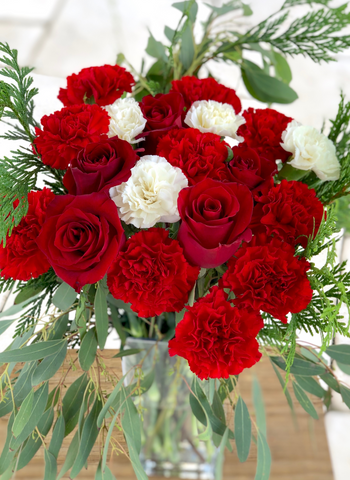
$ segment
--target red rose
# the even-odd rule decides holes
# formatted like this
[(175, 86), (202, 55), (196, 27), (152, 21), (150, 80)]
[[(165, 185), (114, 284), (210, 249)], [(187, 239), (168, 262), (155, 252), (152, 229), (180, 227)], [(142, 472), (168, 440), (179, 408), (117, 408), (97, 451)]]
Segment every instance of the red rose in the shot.
[(163, 137), (170, 128), (175, 127), (182, 128), (182, 115), (184, 111), (184, 101), (182, 95), (177, 92), (171, 92), (167, 94), (158, 94), (154, 97), (151, 95), (145, 96), (140, 103), (140, 107), (144, 117), (147, 121), (145, 131), (140, 134), (139, 136), (146, 139), (142, 146), (145, 150), (145, 154), (155, 154), (159, 139)]
[(58, 196), (52, 201), (47, 210), (45, 222), (37, 241), (40, 248), (47, 257), (56, 274), (78, 292), (84, 285), (95, 283), (103, 278), (125, 240), (124, 232), (119, 219), (117, 207), (105, 191), (88, 195), (74, 196), (70, 195)]
[(77, 159), (72, 161), (72, 167), (69, 167), (63, 179), (63, 183), (70, 194), (76, 195), (87, 194), (110, 188), (128, 180), (131, 173), (131, 169), (139, 158), (129, 143), (116, 137), (108, 139), (102, 139), (98, 142), (88, 144), (85, 148), (78, 153)]
[(258, 237), (254, 237), (250, 244), (244, 244), (228, 262), (228, 268), (220, 282), (221, 288), (230, 288), (236, 296), (234, 303), (249, 306), (256, 310), (262, 310), (269, 313), (286, 324), (288, 312), (297, 313), (305, 309), (310, 302), (313, 294), (306, 272), (309, 268), (309, 263), (303, 258), (295, 257), (294, 247), (276, 238), (268, 238), (263, 234)]
[(41, 191), (31, 191), (28, 195), (28, 201), (29, 205), (27, 213), (21, 220), (17, 226), (13, 228), (11, 236), (6, 238), (6, 246), (0, 246), (0, 264), (1, 276), (6, 279), (11, 278), (15, 280), (27, 281), (32, 278), (36, 278), (49, 270), (50, 265), (46, 257), (42, 253), (37, 245), (37, 238), (42, 228), (44, 222), (46, 210), (48, 205), (55, 197), (50, 189), (45, 188)]
[(185, 188), (180, 191), (178, 199), (178, 207), (180, 216), (182, 220), (178, 234), (178, 239), (183, 247), (186, 258), (193, 264), (208, 268), (212, 268), (220, 265), (227, 261), (239, 247), (243, 240), (249, 241), (251, 237), (251, 231), (248, 227), (252, 216), (253, 204), (252, 194), (246, 186), (235, 183), (223, 183), (210, 179), (206, 179), (191, 187)]
[(210, 133), (201, 133), (198, 129), (189, 128), (187, 129), (172, 129), (164, 136), (160, 140), (157, 147), (157, 155), (165, 157), (171, 165), (180, 168), (189, 180), (189, 185), (193, 185), (201, 181), (206, 178), (210, 178), (218, 180), (229, 180), (229, 176), (228, 167), (226, 161), (228, 155), (227, 144), (221, 141), (220, 136)]
[(200, 100), (214, 100), (218, 102), (231, 104), (237, 115), (242, 109), (240, 100), (236, 94), (235, 90), (218, 83), (214, 78), (199, 79), (193, 76), (186, 76), (181, 78), (181, 80), (172, 80), (172, 90), (181, 93), (185, 101), (185, 106), (189, 109), (194, 102)]
[(237, 134), (243, 136), (247, 145), (252, 148), (256, 149), (258, 153), (268, 158), (273, 161), (279, 159), (285, 162), (291, 154), (287, 152), (281, 147), (282, 137), (282, 133), (287, 127), (288, 123), (292, 121), (292, 118), (269, 108), (263, 109), (257, 109), (249, 108), (241, 114), (246, 119), (246, 123), (240, 126)]
[(266, 180), (272, 177), (277, 171), (276, 163), (261, 155), (254, 149), (250, 148), (245, 142), (237, 146), (232, 148), (233, 154), (233, 159), (229, 162), (228, 167), (230, 174), (230, 181), (247, 185), (249, 189), (253, 190), (260, 186)]
[(107, 283), (110, 291), (115, 298), (120, 299), (127, 303), (132, 303), (131, 307), (140, 317), (151, 317), (166, 312), (180, 311), (188, 300), (188, 296), (192, 289), (199, 273), (199, 268), (189, 265), (184, 256), (183, 251), (178, 241), (170, 239), (166, 230), (158, 228), (152, 228), (147, 231), (137, 233), (127, 240), (122, 252), (120, 252), (108, 273)]
[(38, 152), (41, 156), (43, 163), (57, 169), (65, 170), (70, 163), (77, 158), (79, 151), (91, 142), (98, 142), (102, 136), (108, 132), (109, 126), (109, 116), (105, 110), (96, 105), (78, 105), (76, 106), (66, 107), (48, 116), (46, 114), (41, 120), (43, 130), (36, 127), (36, 136), (34, 143)]
[(271, 188), (267, 193), (255, 198), (257, 202), (254, 208), (254, 213), (251, 227), (254, 233), (263, 232), (270, 236), (276, 236), (293, 245), (301, 244), (305, 249), (309, 237), (314, 238), (318, 230), (323, 217), (323, 206), (321, 202), (317, 197), (314, 189), (310, 189), (307, 185), (301, 182), (282, 180), (281, 183)]
[(183, 319), (176, 327), (175, 338), (169, 341), (169, 352), (170, 356), (178, 355), (188, 360), (190, 368), (200, 379), (215, 378), (227, 378), (231, 375), (236, 375), (242, 372), (245, 368), (249, 368), (260, 360), (259, 344), (255, 338), (263, 326), (263, 322), (259, 312), (246, 308), (233, 307), (227, 300), (227, 294), (217, 287), (212, 287), (209, 294), (198, 300), (192, 307), (188, 307)]
[(106, 65), (96, 67), (84, 68), (77, 74), (73, 74), (67, 77), (67, 88), (61, 88), (58, 97), (65, 106), (84, 104), (86, 100), (93, 99), (97, 105), (102, 106), (108, 105), (114, 103), (117, 99), (121, 97), (124, 92), (131, 92), (135, 82), (133, 76), (124, 68), (118, 65)]

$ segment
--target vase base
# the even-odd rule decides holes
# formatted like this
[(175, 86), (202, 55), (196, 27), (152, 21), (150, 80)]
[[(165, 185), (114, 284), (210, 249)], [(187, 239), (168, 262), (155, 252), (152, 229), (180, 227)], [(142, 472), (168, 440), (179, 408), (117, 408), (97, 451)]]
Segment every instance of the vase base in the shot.
[(214, 469), (212, 465), (204, 463), (204, 464), (185, 462), (178, 464), (173, 464), (170, 462), (158, 462), (151, 460), (144, 460), (142, 463), (146, 473), (148, 476), (163, 477), (167, 478), (172, 477), (187, 479), (210, 480), (215, 480), (214, 475)]

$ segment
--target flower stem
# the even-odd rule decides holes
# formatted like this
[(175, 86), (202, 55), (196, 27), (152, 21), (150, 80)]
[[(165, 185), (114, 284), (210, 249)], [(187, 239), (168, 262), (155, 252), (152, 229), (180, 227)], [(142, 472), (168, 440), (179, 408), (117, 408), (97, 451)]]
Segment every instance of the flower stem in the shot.
[(155, 322), (155, 318), (157, 317), (153, 316), (151, 319), (151, 322), (149, 332), (149, 338), (152, 338), (154, 329)]

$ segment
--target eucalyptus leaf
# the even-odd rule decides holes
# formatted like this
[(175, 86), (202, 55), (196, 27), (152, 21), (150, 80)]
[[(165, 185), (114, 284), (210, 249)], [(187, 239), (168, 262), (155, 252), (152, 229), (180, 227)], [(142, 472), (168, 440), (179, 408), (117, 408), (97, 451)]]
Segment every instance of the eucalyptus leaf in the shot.
[(286, 58), (279, 53), (277, 52), (273, 52), (274, 58), (274, 65), (275, 69), (276, 77), (283, 81), (284, 83), (288, 84), (291, 82), (292, 78), (292, 73)]
[(4, 311), (3, 310), (0, 314), (0, 318), (8, 317), (11, 316), (15, 315), (23, 310), (23, 308), (31, 303), (34, 299), (38, 297), (38, 295), (36, 295), (20, 303), (12, 306)]
[(150, 37), (149, 37), (147, 46), (145, 50), (147, 54), (155, 58), (163, 60), (161, 61), (167, 62), (168, 58), (166, 54), (166, 47), (159, 41), (155, 40), (155, 39), (151, 33), (150, 32)]
[(58, 352), (66, 341), (67, 340), (53, 340), (49, 341), (44, 341), (32, 344), (19, 349), (17, 349), (0, 353), (0, 363), (21, 362), (30, 362), (38, 360), (54, 354)]
[(58, 308), (63, 311), (68, 310), (76, 300), (77, 294), (73, 288), (69, 285), (67, 283), (63, 282), (58, 288), (54, 295), (52, 299), (52, 303)]
[(116, 330), (119, 337), (121, 341), (121, 345), (123, 346), (125, 345), (127, 336), (123, 326), (122, 325), (119, 315), (118, 310), (114, 305), (110, 304), (111, 317), (113, 326)]
[(98, 417), (97, 422), (97, 426), (100, 428), (105, 417), (109, 409), (113, 404), (116, 399), (119, 392), (122, 387), (125, 376), (123, 376), (118, 382), (117, 384), (110, 395), (107, 401), (103, 407)]
[(56, 423), (54, 427), (52, 437), (50, 442), (49, 449), (50, 453), (57, 459), (60, 450), (63, 442), (65, 431), (65, 423), (63, 415), (61, 414), (57, 419)]
[(95, 480), (116, 480), (115, 476), (112, 473), (108, 466), (106, 464), (104, 471), (103, 471), (101, 466), (101, 462), (100, 462), (97, 469), (95, 477)]
[(171, 42), (173, 41), (175, 33), (175, 30), (172, 29), (167, 26), (165, 26), (164, 31), (164, 33), (168, 40)]
[(349, 409), (350, 407), (350, 389), (346, 387), (342, 384), (340, 384), (340, 394), (341, 392), (342, 399), (347, 406)]
[(57, 477), (57, 480), (60, 480), (68, 471), (73, 465), (77, 456), (79, 448), (79, 441), (78, 432), (76, 432), (70, 444), (65, 461), (59, 474)]
[(18, 437), (27, 423), (32, 413), (34, 400), (34, 391), (32, 388), (29, 393), (24, 400), (21, 406), (19, 411), (16, 416), (13, 424), (12, 431), (14, 437)]
[(328, 347), (327, 348), (325, 352), (327, 354), (333, 359), (341, 363), (346, 365), (350, 365), (350, 345), (348, 344), (343, 344), (339, 345), (332, 345)]
[(348, 365), (343, 364), (339, 362), (337, 362), (337, 365), (341, 371), (348, 375), (350, 375), (350, 366)]
[[(290, 369), (290, 373), (295, 375), (308, 376), (315, 376), (324, 374), (326, 372), (325, 368), (321, 365), (301, 359), (295, 358), (292, 365)], [(270, 359), (280, 368), (286, 372), (286, 363), (283, 357), (271, 356)]]
[(321, 375), (320, 374), (320, 378), (332, 389), (338, 393), (340, 393), (340, 387), (338, 382), (334, 376), (331, 373), (327, 372)]
[(68, 389), (63, 399), (62, 406), (62, 412), (66, 423), (65, 436), (66, 436), (74, 429), (76, 424), (78, 420), (79, 411), (84, 397), (84, 393), (88, 384), (88, 379), (85, 373), (84, 374), (74, 381), (74, 382)]
[(250, 451), (251, 439), (251, 421), (250, 417), (249, 412), (246, 405), (241, 396), (240, 396), (237, 403), (235, 410), (234, 423), (234, 430), (237, 453), (240, 462), (245, 462), (247, 459)]
[(208, 3), (204, 4), (209, 7), (214, 13), (215, 11), (216, 16), (221, 16), (226, 14), (232, 11), (237, 10), (241, 8), (240, 4), (235, 1), (230, 1), (228, 2), (219, 7), (214, 6)]
[(271, 465), (271, 454), (270, 449), (265, 436), (260, 430), (258, 430), (257, 445), (257, 467), (256, 471), (255, 480), (268, 480), (270, 475)]
[(8, 467), (12, 460), (16, 452), (14, 450), (10, 450), (10, 443), (13, 437), (12, 430), (12, 428), (14, 420), (14, 413), (12, 413), (9, 419), (7, 426), (7, 434), (5, 442), (0, 458), (0, 475), (4, 474), (8, 468)]
[(148, 478), (143, 468), (139, 458), (139, 454), (136, 447), (134, 441), (135, 439), (132, 437), (127, 433), (125, 433), (125, 436), (129, 452), (131, 462), (135, 473), (138, 480), (148, 480)]
[(270, 358), (271, 364), (274, 370), (282, 388), (285, 395), (288, 403), (293, 415), (294, 415), (294, 410), (293, 401), (290, 394), (288, 390), (285, 386), (285, 382), (282, 376), (275, 365)]
[(36, 362), (29, 363), (25, 363), (21, 371), (13, 388), (13, 394), (16, 406), (20, 406), (25, 397), (26, 397), (32, 388), (32, 376), (34, 371), (36, 367)]
[(84, 371), (88, 371), (92, 365), (95, 359), (96, 354), (98, 345), (96, 336), (96, 332), (95, 328), (91, 328), (85, 335), (83, 339), (80, 347), (78, 356), (80, 365)]
[(63, 340), (61, 345), (58, 351), (54, 354), (46, 357), (42, 361), (36, 368), (33, 374), (32, 379), (32, 385), (34, 386), (44, 381), (51, 379), (53, 376), (59, 369), (63, 363), (66, 357), (67, 349), (67, 341)]
[(49, 450), (45, 449), (44, 452), (45, 468), (44, 479), (42, 480), (52, 480), (56, 478), (57, 472), (57, 460), (55, 457)]
[(195, 49), (193, 35), (193, 25), (189, 19), (182, 33), (181, 38), (181, 46), (180, 51), (179, 58), (185, 70), (188, 70), (192, 64), (195, 54)]
[(64, 314), (66, 315), (62, 315), (59, 319), (55, 321), (54, 325), (48, 330), (48, 335), (47, 340), (57, 340), (62, 339), (63, 335), (66, 333), (68, 326), (69, 318), (68, 314)]
[(254, 377), (252, 386), (253, 394), (253, 401), (255, 412), (257, 425), (260, 432), (266, 437), (266, 420), (264, 404), (260, 385), (256, 377)]
[(24, 288), (20, 290), (20, 291), (15, 298), (14, 303), (16, 305), (20, 304), (25, 301), (31, 299), (35, 296), (39, 296), (38, 295), (45, 287), (43, 286), (35, 287), (29, 284), (27, 284)]
[(175, 8), (184, 14), (187, 14), (191, 22), (193, 23), (196, 21), (196, 17), (198, 12), (198, 6), (195, 0), (190, 0), (188, 1), (178, 2), (171, 5)]
[(218, 454), (215, 467), (215, 480), (221, 480), (222, 478), (223, 469), (224, 457), (225, 448), (228, 440), (229, 429), (227, 427), (223, 435)]
[(318, 419), (318, 415), (312, 403), (306, 394), (303, 390), (297, 383), (293, 382), (293, 388), (296, 398), (305, 411), (314, 419)]
[(144, 351), (144, 349), (139, 349), (132, 348), (128, 349), (125, 349), (121, 351), (112, 358), (119, 358), (123, 357), (128, 356), (139, 353), (142, 351)]
[(295, 379), (301, 388), (307, 392), (320, 398), (323, 398), (326, 393), (326, 392), (313, 377), (308, 377), (295, 375)]
[(102, 351), (105, 345), (108, 334), (108, 326), (109, 324), (107, 308), (107, 298), (106, 300), (107, 293), (106, 289), (101, 285), (101, 282), (99, 282), (96, 293), (95, 300), (95, 307), (96, 327), (98, 343)]
[(70, 474), (71, 479), (75, 478), (80, 472), (84, 466), (94, 445), (99, 433), (99, 430), (97, 426), (97, 419), (101, 410), (102, 406), (101, 400), (97, 398), (95, 402), (93, 407), (87, 417), (84, 424), (81, 436), (81, 440), (79, 450)]
[[(125, 409), (124, 414), (122, 420), (122, 427), (125, 435), (129, 435), (133, 440), (133, 444), (136, 451), (139, 456), (141, 449), (141, 423), (139, 415), (136, 408), (134, 404), (130, 398), (126, 398), (125, 390), (122, 390), (122, 399), (125, 403)], [(124, 391), (124, 398), (123, 396)]]
[(221, 399), (217, 391), (215, 389), (214, 391), (212, 404), (212, 408), (213, 412), (218, 419), (224, 423), (225, 423), (226, 420), (225, 413)]

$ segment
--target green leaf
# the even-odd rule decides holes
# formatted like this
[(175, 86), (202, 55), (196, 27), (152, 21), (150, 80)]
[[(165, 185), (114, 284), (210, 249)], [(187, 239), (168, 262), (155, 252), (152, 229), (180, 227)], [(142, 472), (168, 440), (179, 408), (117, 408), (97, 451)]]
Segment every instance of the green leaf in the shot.
[(4, 320), (0, 321), (0, 335), (4, 333), (13, 323), (16, 320), (14, 319), (12, 320)]
[(103, 471), (101, 466), (101, 462), (100, 462), (97, 469), (96, 473), (95, 480), (116, 480), (115, 476), (112, 473), (108, 466), (106, 464), (104, 471)]
[(342, 384), (340, 384), (340, 391), (342, 398), (344, 402), (350, 410), (350, 389), (349, 389)]
[[(292, 365), (290, 369), (290, 373), (295, 375), (308, 376), (316, 376), (324, 374), (326, 370), (322, 365), (314, 364), (316, 363), (306, 361), (301, 359), (295, 358)], [(271, 356), (270, 359), (280, 368), (286, 372), (286, 364), (285, 360), (281, 357), (275, 356)]]
[(15, 454), (15, 451), (11, 451), (10, 448), (10, 443), (13, 437), (12, 432), (12, 428), (14, 420), (14, 413), (12, 413), (9, 419), (7, 426), (7, 434), (5, 442), (0, 458), (0, 475), (4, 474), (8, 468), (8, 467), (12, 460)]
[(39, 293), (46, 287), (42, 286), (33, 286), (29, 284), (27, 284), (16, 296), (14, 301), (14, 305), (16, 305), (20, 304), (25, 301), (31, 299)]
[(288, 84), (291, 82), (292, 78), (292, 73), (288, 63), (284, 56), (283, 57), (280, 53), (274, 52), (273, 51), (274, 59), (274, 65), (275, 69), (276, 77), (285, 83)]
[(24, 400), (17, 415), (16, 416), (13, 424), (12, 431), (14, 437), (18, 437), (27, 423), (32, 413), (34, 400), (34, 390), (30, 390), (29, 394), (27, 396)]
[(308, 377), (295, 375), (295, 379), (302, 389), (313, 395), (314, 395), (320, 398), (323, 398), (326, 393), (326, 392), (313, 377)]
[(175, 34), (175, 30), (172, 29), (167, 26), (165, 26), (164, 31), (164, 33), (167, 38), (170, 42), (172, 42)]
[(185, 70), (188, 70), (192, 64), (195, 54), (195, 49), (193, 35), (193, 24), (189, 19), (182, 33), (181, 38), (181, 45), (179, 58)]
[(277, 79), (268, 75), (261, 69), (258, 66), (247, 60), (244, 60), (244, 64), (241, 68), (243, 81), (248, 91), (253, 97), (262, 102), (269, 103), (275, 103), (288, 104), (294, 102), (298, 97), (295, 91), (291, 89), (288, 85)]
[(60, 415), (57, 420), (54, 428), (49, 448), (50, 453), (57, 459), (60, 450), (63, 442), (65, 431), (65, 423), (63, 415)]
[(114, 328), (115, 328), (121, 341), (121, 345), (125, 346), (127, 336), (125, 331), (120, 320), (119, 314), (117, 308), (113, 305), (110, 304), (109, 307), (110, 307), (112, 323)]
[(242, 6), (237, 4), (238, 3), (234, 1), (230, 1), (225, 4), (224, 3), (221, 7), (217, 7), (212, 5), (208, 3), (203, 3), (207, 6), (214, 12), (215, 12), (216, 16), (221, 16), (235, 10), (237, 10)]
[(257, 467), (256, 471), (255, 480), (268, 480), (270, 475), (271, 465), (271, 456), (270, 449), (267, 442), (265, 435), (258, 429), (257, 446)]
[(95, 307), (96, 327), (98, 342), (101, 350), (103, 350), (105, 345), (106, 340), (108, 335), (108, 324), (109, 326), (107, 307), (107, 301), (106, 297), (108, 293), (102, 284), (102, 281), (99, 281), (97, 289), (95, 299)]
[(78, 432), (76, 432), (68, 449), (67, 455), (65, 461), (59, 474), (56, 480), (60, 480), (68, 471), (73, 465), (77, 456), (79, 448), (79, 441)]
[[(116, 421), (124, 403), (120, 402), (119, 406), (116, 408), (115, 413), (110, 424), (108, 428), (108, 431), (103, 452), (101, 464), (102, 466), (102, 470), (104, 471), (106, 467), (108, 452), (109, 443), (111, 438)], [(127, 397), (126, 396), (124, 392), (123, 398)], [(97, 422), (98, 424), (98, 419)]]
[(350, 366), (348, 365), (343, 364), (339, 362), (337, 362), (337, 364), (340, 370), (344, 372), (345, 374), (350, 375)]
[(22, 348), (9, 351), (5, 351), (0, 354), (0, 363), (21, 362), (30, 362), (38, 360), (54, 354), (58, 352), (66, 341), (64, 340), (51, 340), (53, 341), (38, 342)]
[(262, 434), (266, 437), (266, 420), (265, 411), (262, 394), (261, 388), (259, 383), (256, 377), (254, 377), (252, 386), (253, 392), (253, 401), (256, 417), (257, 425)]
[(142, 351), (144, 351), (144, 349), (133, 349), (129, 348), (131, 349), (125, 349), (121, 351), (112, 358), (119, 358), (135, 354), (139, 353)]
[(155, 39), (151, 33), (150, 34), (150, 35), (146, 49), (146, 53), (152, 57), (159, 59), (160, 59), (165, 62), (168, 62), (168, 58), (166, 54), (166, 47), (159, 41), (155, 40)]
[(63, 335), (66, 333), (69, 320), (69, 318), (68, 314), (64, 314), (66, 315), (61, 316), (55, 323), (48, 331), (48, 336), (47, 340), (57, 340), (62, 339)]
[(115, 400), (123, 384), (123, 383), (125, 376), (123, 376), (118, 382), (117, 384), (110, 395), (107, 401), (103, 407), (101, 411), (97, 420), (97, 426), (100, 428), (105, 417), (110, 407), (111, 407)]
[(67, 341), (63, 340), (59, 349), (55, 354), (46, 357), (42, 361), (36, 368), (33, 374), (32, 379), (32, 385), (34, 386), (44, 381), (51, 379), (53, 376), (59, 369), (63, 363), (66, 357), (67, 347)]
[(213, 413), (214, 413), (216, 417), (224, 423), (226, 422), (225, 412), (223, 406), (221, 399), (217, 391), (215, 390), (214, 392), (212, 406)]
[(287, 388), (285, 388), (285, 382), (277, 368), (272, 361), (270, 356), (270, 358), (271, 364), (274, 370), (282, 388), (285, 395), (288, 403), (293, 415), (294, 415), (294, 408), (292, 399), (290, 394)]
[(225, 448), (228, 441), (228, 438), (229, 430), (227, 427), (222, 437), (219, 450), (216, 461), (215, 470), (215, 480), (221, 480), (222, 478), (223, 469), (224, 457)]
[(148, 478), (143, 468), (139, 458), (139, 454), (135, 446), (134, 442), (134, 438), (132, 438), (129, 434), (125, 432), (125, 436), (129, 452), (131, 462), (135, 473), (138, 480), (148, 480)]
[(328, 372), (324, 373), (325, 374), (320, 375), (320, 378), (332, 389), (338, 393), (340, 393), (340, 387), (338, 382), (333, 375)]
[[(153, 383), (155, 378), (155, 370), (151, 370), (148, 374), (147, 373), (141, 381), (140, 381), (138, 389), (137, 386), (138, 385), (136, 382), (130, 385), (126, 388), (127, 394), (138, 395), (146, 393), (149, 390)], [(136, 391), (132, 394), (133, 390), (135, 390)]]
[(250, 16), (254, 13), (253, 12), (249, 5), (242, 3), (243, 15), (246, 16)]
[(83, 339), (80, 347), (78, 356), (80, 365), (84, 371), (88, 371), (93, 363), (95, 359), (98, 343), (97, 345), (96, 333), (95, 328), (91, 328), (86, 334)]
[(56, 478), (57, 472), (57, 461), (56, 459), (49, 450), (45, 449), (44, 451), (45, 469), (44, 480), (53, 480)]
[(15, 315), (20, 312), (23, 308), (32, 302), (38, 295), (35, 295), (35, 297), (33, 297), (24, 301), (19, 304), (14, 305), (9, 308), (6, 310), (0, 313), (0, 318), (8, 317), (11, 316)]
[(294, 382), (293, 383), (293, 388), (296, 398), (305, 411), (314, 419), (318, 419), (318, 415), (312, 403), (306, 394), (300, 386)]
[(76, 300), (77, 294), (73, 288), (69, 285), (63, 282), (59, 287), (54, 295), (52, 299), (52, 303), (58, 308), (63, 311), (68, 310)]
[[(20, 470), (26, 466), (31, 460), (35, 455), (41, 446), (42, 442), (38, 434), (35, 430), (26, 442), (24, 447), (21, 451), (18, 461), (17, 466), (17, 470)], [(37, 427), (41, 435), (44, 437), (47, 435), (52, 425), (54, 416), (54, 412), (53, 408), (49, 408), (51, 409), (46, 410), (39, 421)]]
[[(133, 440), (133, 444), (135, 449), (138, 454), (140, 454), (141, 448), (141, 423), (139, 415), (136, 408), (134, 404), (130, 398), (126, 399), (126, 394), (124, 388), (121, 393), (123, 401), (125, 400), (125, 411), (122, 420), (122, 426), (124, 434), (130, 436)], [(122, 396), (124, 392), (124, 397)]]
[(85, 390), (88, 384), (88, 379), (86, 373), (85, 373), (77, 379), (68, 389), (63, 399), (62, 406), (62, 412), (66, 423), (65, 436), (66, 436), (74, 429), (76, 424), (78, 421), (78, 416), (82, 401), (83, 401), (84, 395)]
[(350, 345), (346, 344), (343, 344), (339, 345), (334, 345), (327, 347), (325, 353), (329, 355), (330, 357), (338, 362), (342, 363), (346, 365), (350, 365)]
[(46, 408), (48, 397), (48, 382), (45, 382), (39, 389), (35, 391), (34, 396), (33, 402), (32, 413), (28, 421), (23, 428), (21, 432), (17, 437), (13, 437), (10, 443), (10, 450), (17, 450), (20, 446), (27, 438), (30, 435), (37, 425), (42, 415)]
[(196, 22), (196, 18), (198, 10), (198, 6), (195, 0), (190, 0), (188, 1), (178, 2), (171, 5), (175, 8), (184, 14), (186, 14), (189, 18), (192, 23)]
[(246, 405), (241, 396), (240, 395), (235, 409), (234, 424), (235, 443), (236, 443), (237, 452), (240, 462), (245, 462), (248, 458), (250, 449), (251, 441), (251, 421), (249, 413)]
[(32, 384), (31, 383), (33, 372), (36, 366), (36, 361), (31, 363), (25, 363), (18, 377), (13, 389), (13, 393), (16, 405), (19, 406), (32, 388)]
[(96, 422), (102, 407), (102, 402), (97, 398), (91, 411), (88, 415), (85, 421), (82, 432), (80, 445), (78, 454), (77, 456), (70, 474), (71, 479), (75, 478), (80, 472), (84, 466), (94, 445), (99, 433), (99, 430)]

